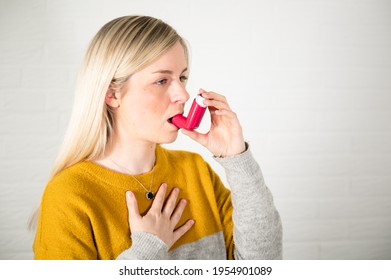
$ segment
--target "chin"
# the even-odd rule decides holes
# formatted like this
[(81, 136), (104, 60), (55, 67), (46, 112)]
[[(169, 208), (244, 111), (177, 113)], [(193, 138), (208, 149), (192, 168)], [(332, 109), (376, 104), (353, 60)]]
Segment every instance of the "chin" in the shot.
[(176, 132), (166, 136), (167, 137), (162, 137), (158, 139), (157, 143), (162, 144), (170, 144), (174, 142), (175, 142), (175, 141), (178, 137), (178, 131), (176, 131)]

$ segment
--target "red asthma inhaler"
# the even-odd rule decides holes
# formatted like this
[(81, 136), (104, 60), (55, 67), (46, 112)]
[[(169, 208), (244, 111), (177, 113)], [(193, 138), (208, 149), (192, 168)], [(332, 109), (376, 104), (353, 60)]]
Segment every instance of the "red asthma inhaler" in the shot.
[(206, 110), (207, 106), (203, 104), (204, 99), (201, 95), (197, 95), (193, 102), (187, 117), (185, 117), (182, 115), (177, 115), (172, 118), (172, 123), (179, 128), (184, 128), (188, 130), (193, 130), (199, 127), (200, 124)]

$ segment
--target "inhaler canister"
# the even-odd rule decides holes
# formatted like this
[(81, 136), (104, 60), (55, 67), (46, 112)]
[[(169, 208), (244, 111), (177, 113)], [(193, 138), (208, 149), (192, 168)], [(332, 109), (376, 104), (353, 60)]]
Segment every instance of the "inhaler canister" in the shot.
[(200, 124), (206, 110), (206, 105), (203, 104), (204, 99), (201, 95), (197, 95), (193, 102), (187, 117), (185, 117), (182, 115), (177, 115), (172, 118), (172, 123), (179, 128), (184, 128), (188, 130), (193, 130), (199, 127)]

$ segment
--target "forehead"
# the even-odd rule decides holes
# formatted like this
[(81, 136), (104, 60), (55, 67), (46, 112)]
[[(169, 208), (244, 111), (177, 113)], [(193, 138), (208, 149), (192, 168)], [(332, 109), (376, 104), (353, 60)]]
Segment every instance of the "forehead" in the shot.
[(174, 72), (182, 72), (187, 66), (187, 60), (185, 50), (181, 43), (177, 42), (174, 46), (169, 49), (141, 71), (144, 72), (150, 72), (152, 73), (157, 71), (168, 70)]

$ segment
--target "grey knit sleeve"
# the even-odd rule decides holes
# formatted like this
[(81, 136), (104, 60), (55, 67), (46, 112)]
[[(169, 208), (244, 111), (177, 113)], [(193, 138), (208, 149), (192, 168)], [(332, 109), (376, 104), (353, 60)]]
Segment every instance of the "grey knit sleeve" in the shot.
[(234, 252), (235, 259), (282, 259), (282, 226), (279, 214), (274, 204), (272, 194), (266, 185), (260, 168), (250, 151), (246, 142), (246, 151), (239, 155), (223, 158), (215, 158), (224, 168), (231, 191), (233, 210), (232, 218), (234, 226), (233, 235), (235, 247)]
[(164, 260), (169, 258), (168, 253), (168, 246), (160, 239), (154, 235), (149, 233), (143, 232), (136, 232), (132, 234), (132, 246), (128, 249), (122, 252), (117, 258), (117, 260)]

